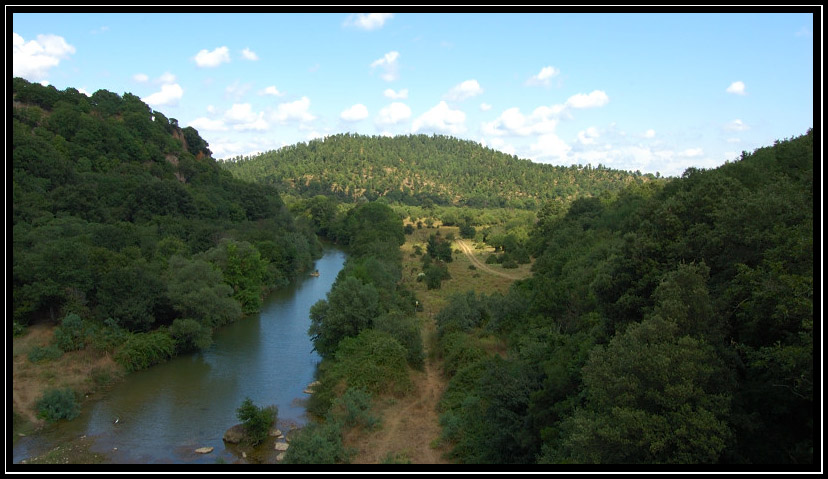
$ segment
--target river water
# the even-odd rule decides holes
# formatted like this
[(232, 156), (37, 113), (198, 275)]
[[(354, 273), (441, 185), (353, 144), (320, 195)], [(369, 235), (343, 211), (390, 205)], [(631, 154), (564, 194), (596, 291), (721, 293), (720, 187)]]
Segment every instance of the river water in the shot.
[[(116, 463), (214, 463), (220, 458), (232, 463), (237, 457), (225, 447), (222, 436), (228, 428), (240, 422), (236, 417), (236, 410), (248, 396), (257, 406), (277, 405), (280, 427), (300, 426), (307, 422), (303, 402), (306, 396), (303, 391), (311, 381), (320, 358), (313, 349), (307, 332), (310, 325), (309, 312), (312, 305), (326, 296), (345, 261), (345, 253), (329, 247), (315, 264), (319, 277), (303, 277), (267, 297), (260, 312), (215, 331), (213, 345), (205, 351), (176, 358), (166, 363), (131, 374), (85, 406), (81, 415), (72, 421), (63, 421), (33, 436), (20, 439), (14, 448), (14, 463), (43, 452), (55, 444), (85, 435), (95, 439), (91, 451), (105, 453)], [(203, 455), (194, 453), (195, 448), (214, 446), (213, 453)]]

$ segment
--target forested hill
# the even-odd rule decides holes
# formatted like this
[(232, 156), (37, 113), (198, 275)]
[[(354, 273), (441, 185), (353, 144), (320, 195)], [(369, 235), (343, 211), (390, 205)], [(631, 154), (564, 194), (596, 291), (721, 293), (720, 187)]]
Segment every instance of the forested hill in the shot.
[(206, 143), (193, 128), (179, 128), (177, 121), (151, 109), (136, 96), (100, 90), (88, 97), (72, 87), (62, 91), (15, 77), (13, 84), (11, 187), (13, 235), (13, 313), (16, 329), (39, 318), (77, 318), (94, 331), (143, 332), (169, 326), (177, 350), (207, 345), (211, 328), (258, 309), (262, 294), (310, 266), (319, 246), (314, 235), (298, 227), (273, 187), (240, 181), (218, 166)]
[(322, 194), (350, 201), (363, 197), (370, 200), (383, 196), (390, 200), (412, 205), (435, 204), (480, 207), (503, 207), (536, 208), (553, 198), (567, 202), (577, 197), (599, 195), (605, 191), (618, 191), (627, 184), (652, 180), (654, 176), (609, 169), (604, 167), (558, 166), (534, 163), (484, 147), (477, 143), (445, 136), (416, 135), (387, 137), (340, 134), (320, 140), (313, 140), (250, 157), (236, 157), (222, 164), (238, 178), (273, 185), (281, 191), (307, 197)]

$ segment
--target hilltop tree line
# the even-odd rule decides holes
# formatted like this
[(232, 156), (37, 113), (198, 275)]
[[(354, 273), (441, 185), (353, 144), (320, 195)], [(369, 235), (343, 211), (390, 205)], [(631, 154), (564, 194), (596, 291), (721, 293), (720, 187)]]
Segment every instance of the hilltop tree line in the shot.
[(88, 96), (71, 87), (62, 91), (15, 77), (13, 87), (11, 180), (12, 217), (12, 314), (7, 317), (17, 331), (44, 318), (58, 323), (59, 348), (66, 350), (90, 347), (111, 352), (128, 370), (139, 369), (179, 353), (209, 346), (213, 329), (259, 309), (263, 294), (309, 268), (321, 249), (312, 230), (295, 222), (274, 187), (240, 181), (218, 166), (205, 142), (193, 128), (179, 128), (177, 121), (151, 109), (136, 96), (100, 90)]
[[(752, 464), (813, 464), (820, 442), (814, 427), (814, 326), (813, 132), (741, 155), (741, 159), (712, 170), (687, 169), (682, 177), (663, 183), (633, 184), (609, 198), (581, 198), (564, 211), (551, 204), (539, 211), (539, 220), (527, 242), (535, 259), (532, 277), (517, 283), (506, 295), (458, 294), (436, 317), (439, 344), (449, 385), (440, 403), (443, 441), (451, 447), (453, 458), (463, 463)], [(510, 345), (505, 356), (487, 354), (482, 339), (493, 334)]]
[(480, 208), (508, 208), (534, 209), (551, 200), (568, 202), (579, 196), (597, 196), (604, 192), (618, 191), (627, 184), (639, 184), (652, 180), (653, 176), (610, 169), (603, 166), (557, 166), (535, 163), (496, 151), (474, 142), (441, 135), (413, 135), (390, 137), (338, 134), (323, 139), (300, 143), (254, 156), (235, 157), (221, 164), (239, 178), (275, 186), (281, 192), (308, 198), (322, 194), (350, 203), (360, 199), (374, 200), (382, 196), (390, 202), (413, 206), (453, 205)]

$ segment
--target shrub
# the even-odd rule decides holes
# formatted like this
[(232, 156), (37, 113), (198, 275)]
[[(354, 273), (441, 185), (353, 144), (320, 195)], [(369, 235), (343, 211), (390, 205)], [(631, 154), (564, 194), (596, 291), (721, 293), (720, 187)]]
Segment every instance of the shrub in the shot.
[(328, 414), (328, 421), (337, 421), (346, 427), (361, 426), (369, 430), (376, 428), (380, 424), (380, 419), (370, 413), (372, 402), (372, 395), (363, 389), (351, 387), (347, 389), (343, 395), (335, 400)]
[(136, 371), (167, 360), (173, 356), (175, 351), (175, 341), (166, 330), (159, 330), (147, 333), (129, 333), (125, 342), (119, 347), (113, 358), (129, 372)]
[(55, 329), (54, 336), (55, 345), (64, 351), (69, 351), (78, 350), (84, 348), (86, 336), (83, 323), (81, 319), (77, 314), (69, 313), (63, 318), (59, 327)]
[(185, 318), (187, 319), (178, 319), (174, 320), (169, 330), (171, 337), (175, 340), (177, 349), (182, 352), (196, 351), (206, 349), (212, 344), (212, 330), (208, 327), (193, 319)]
[(29, 360), (34, 363), (44, 361), (54, 360), (62, 356), (63, 352), (60, 348), (55, 345), (50, 345), (46, 346), (34, 346), (27, 356)]
[(408, 374), (405, 348), (389, 334), (373, 329), (367, 329), (355, 337), (349, 337), (342, 340), (336, 352), (336, 362), (333, 368), (334, 378), (343, 379), (348, 387), (362, 388), (368, 392), (376, 394), (391, 391), (395, 393), (404, 393), (412, 387)]
[(327, 422), (323, 424), (312, 423), (305, 427), (293, 438), (282, 462), (286, 464), (331, 464), (348, 463), (348, 454), (342, 442), (341, 430), (336, 422)]
[(63, 389), (53, 389), (46, 391), (42, 397), (37, 401), (36, 406), (38, 411), (37, 416), (50, 422), (54, 422), (63, 419), (70, 420), (76, 418), (80, 413), (80, 409), (75, 392), (69, 388)]
[(246, 440), (252, 445), (257, 445), (266, 439), (270, 429), (277, 419), (278, 411), (277, 407), (273, 405), (261, 408), (255, 405), (248, 396), (236, 411), (238, 419), (242, 421), (246, 436)]
[(407, 315), (401, 312), (395, 311), (391, 311), (376, 318), (374, 322), (374, 329), (388, 333), (402, 345), (407, 351), (406, 358), (409, 365), (418, 369), (422, 369), (424, 362), (424, 351), (420, 329), (419, 320), (413, 315)]

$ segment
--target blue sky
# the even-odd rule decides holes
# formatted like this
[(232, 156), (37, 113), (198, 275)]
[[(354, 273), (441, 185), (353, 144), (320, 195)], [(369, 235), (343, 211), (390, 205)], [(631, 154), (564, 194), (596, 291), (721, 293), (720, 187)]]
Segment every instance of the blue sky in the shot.
[(711, 168), (777, 140), (803, 134), (814, 122), (814, 21), (811, 13), (594, 13), (436, 13), (355, 14), (245, 13), (83, 13), (16, 13), (12, 14), (13, 75), (63, 88), (73, 87), (90, 94), (99, 89), (138, 95), (155, 110), (198, 130), (218, 159), (247, 155), (343, 132), (377, 135), (436, 133), (467, 139), (533, 161), (561, 165), (586, 164), (678, 176), (688, 167)]

